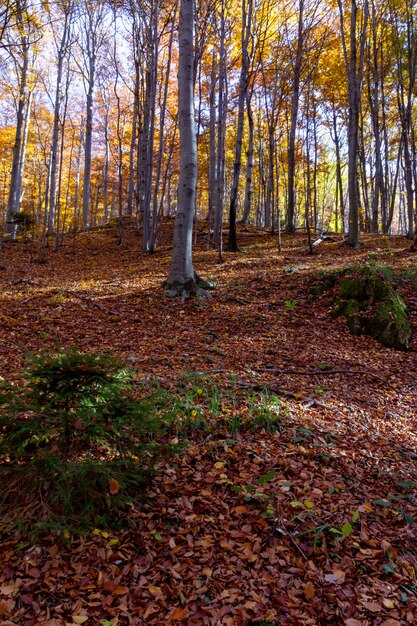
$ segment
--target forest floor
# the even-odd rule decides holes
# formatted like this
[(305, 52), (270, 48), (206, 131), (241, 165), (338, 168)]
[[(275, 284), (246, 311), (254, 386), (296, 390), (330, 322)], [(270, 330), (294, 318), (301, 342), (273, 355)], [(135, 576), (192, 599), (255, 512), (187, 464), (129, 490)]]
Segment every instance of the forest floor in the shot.
[[(167, 224), (158, 250), (153, 256), (140, 253), (140, 241), (133, 230), (126, 230), (126, 242), (118, 248), (114, 231), (107, 229), (77, 236), (74, 254), (70, 241), (56, 254), (49, 250), (47, 263), (39, 264), (31, 243), (6, 243), (5, 270), (0, 272), (0, 375), (9, 381), (20, 377), (26, 352), (76, 345), (81, 349), (117, 350), (134, 367), (138, 383), (154, 377), (175, 391), (186, 375), (194, 375), (201, 398), (192, 397), (200, 413), (210, 400), (204, 398), (215, 385), (224, 395), (217, 408), (218, 418), (236, 412), (236, 420), (274, 410), (280, 425), (272, 433), (266, 426), (242, 434), (217, 436), (192, 431), (186, 450), (161, 468), (148, 490), (146, 502), (134, 514), (136, 524), (121, 531), (103, 531), (61, 540), (53, 535), (30, 542), (2, 532), (0, 543), (0, 625), (57, 626), (83, 624), (87, 626), (134, 625), (337, 625), (356, 626), (417, 624), (417, 407), (417, 288), (416, 255), (403, 237), (363, 236), (360, 250), (351, 250), (340, 241), (322, 243), (314, 256), (307, 255), (304, 235), (284, 236), (280, 254), (275, 237), (253, 228), (239, 230), (239, 254), (224, 253), (225, 262), (218, 265), (216, 252), (206, 250), (204, 225), (200, 223), (194, 261), (198, 273), (218, 285), (210, 299), (184, 301), (167, 299), (161, 286), (169, 271), (171, 225)], [(343, 318), (333, 319), (328, 292), (314, 298), (311, 286), (314, 273), (365, 261), (392, 266), (401, 279), (401, 290), (408, 306), (414, 334), (408, 351), (389, 350), (367, 337), (351, 337)]]

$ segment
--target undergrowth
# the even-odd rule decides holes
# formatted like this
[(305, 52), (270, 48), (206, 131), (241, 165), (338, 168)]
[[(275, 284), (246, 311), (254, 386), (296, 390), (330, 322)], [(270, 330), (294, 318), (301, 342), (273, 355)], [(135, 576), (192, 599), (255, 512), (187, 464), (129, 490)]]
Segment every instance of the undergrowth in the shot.
[(84, 532), (96, 527), (119, 527), (127, 518), (126, 512), (137, 506), (145, 487), (156, 471), (158, 461), (181, 448), (178, 442), (205, 437), (232, 437), (240, 433), (263, 430), (270, 432), (280, 430), (287, 410), (280, 399), (266, 392), (253, 394), (237, 389), (233, 379), (222, 388), (198, 375), (186, 375), (177, 389), (165, 389), (155, 382), (143, 388), (139, 399), (134, 397), (133, 374), (116, 356), (96, 352), (82, 353), (73, 348), (50, 355), (45, 353), (29, 357), (23, 383), (14, 385), (3, 381), (0, 388), (0, 509), (3, 531), (18, 527), (21, 532), (35, 533), (46, 528), (54, 528), (61, 532)]
[(157, 460), (174, 449), (158, 439), (164, 429), (157, 417), (159, 395), (157, 391), (139, 400), (133, 398), (131, 390), (132, 373), (117, 357), (96, 352), (84, 353), (72, 349), (51, 355), (43, 354), (31, 356), (23, 384), (15, 385), (4, 382), (0, 390), (0, 510), (3, 520), (3, 529), (18, 525), (23, 530), (33, 532), (45, 526), (75, 530), (82, 530), (97, 526), (117, 525), (122, 520), (126, 507), (134, 505), (146, 484), (154, 473)]
[(279, 431), (287, 414), (287, 408), (280, 398), (270, 394), (267, 390), (260, 393), (250, 393), (246, 390), (238, 389), (233, 378), (227, 383), (221, 387), (197, 374), (190, 374), (185, 376), (181, 385), (171, 397), (168, 410), (162, 410), (162, 419), (166, 424), (169, 432), (179, 437), (220, 436), (233, 436), (239, 433), (263, 431), (271, 432)]

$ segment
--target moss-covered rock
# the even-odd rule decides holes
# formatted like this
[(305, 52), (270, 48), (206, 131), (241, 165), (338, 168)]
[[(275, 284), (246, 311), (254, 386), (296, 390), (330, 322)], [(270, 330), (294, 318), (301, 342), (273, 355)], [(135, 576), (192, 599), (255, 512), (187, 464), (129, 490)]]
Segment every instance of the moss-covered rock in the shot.
[(385, 346), (400, 349), (407, 349), (411, 336), (411, 327), (408, 319), (406, 306), (401, 296), (393, 287), (389, 270), (369, 265), (365, 265), (355, 269), (340, 280), (338, 287), (338, 295), (333, 311), (335, 316), (345, 315), (350, 332), (354, 335), (369, 335)]

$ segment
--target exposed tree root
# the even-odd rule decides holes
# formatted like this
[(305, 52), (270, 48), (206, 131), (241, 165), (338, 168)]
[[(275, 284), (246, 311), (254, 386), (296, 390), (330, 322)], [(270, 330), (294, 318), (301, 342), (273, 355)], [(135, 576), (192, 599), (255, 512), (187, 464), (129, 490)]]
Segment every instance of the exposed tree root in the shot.
[(191, 297), (207, 298), (210, 297), (209, 290), (213, 290), (215, 287), (213, 284), (194, 273), (194, 278), (190, 278), (184, 281), (176, 280), (172, 282), (168, 280), (164, 283), (164, 287), (169, 298), (170, 297), (180, 297), (182, 301), (184, 301)]

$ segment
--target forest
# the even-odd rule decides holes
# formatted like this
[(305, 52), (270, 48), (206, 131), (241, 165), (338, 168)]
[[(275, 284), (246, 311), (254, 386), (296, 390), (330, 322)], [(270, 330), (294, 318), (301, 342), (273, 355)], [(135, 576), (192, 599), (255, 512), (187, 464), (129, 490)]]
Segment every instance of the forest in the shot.
[(417, 3), (411, 0), (61, 0), (0, 0), (0, 626), (331, 626), (404, 626), (417, 624), (417, 450), (417, 141), (416, 137)]
[[(414, 238), (417, 170), (415, 119), (417, 45), (415, 30), (416, 8), (412, 0), (371, 1), (255, 0), (244, 2), (214, 0), (196, 4), (194, 53), (195, 119), (198, 160), (196, 215), (207, 220), (210, 231), (209, 246), (220, 247), (223, 221), (227, 220), (229, 231), (227, 246), (230, 251), (237, 247), (235, 221), (290, 232), (300, 227), (346, 233), (350, 245), (358, 245), (359, 232), (399, 233)], [(1, 86), (0, 117), (1, 184), (0, 193), (3, 228), (13, 231), (13, 214), (23, 211), (36, 233), (53, 239), (56, 247), (64, 233), (105, 224), (111, 219), (129, 217), (142, 225), (142, 249), (152, 252), (157, 246), (160, 218), (175, 215), (179, 168), (179, 131), (177, 96), (179, 2), (116, 2), (3, 0), (0, 15)]]

